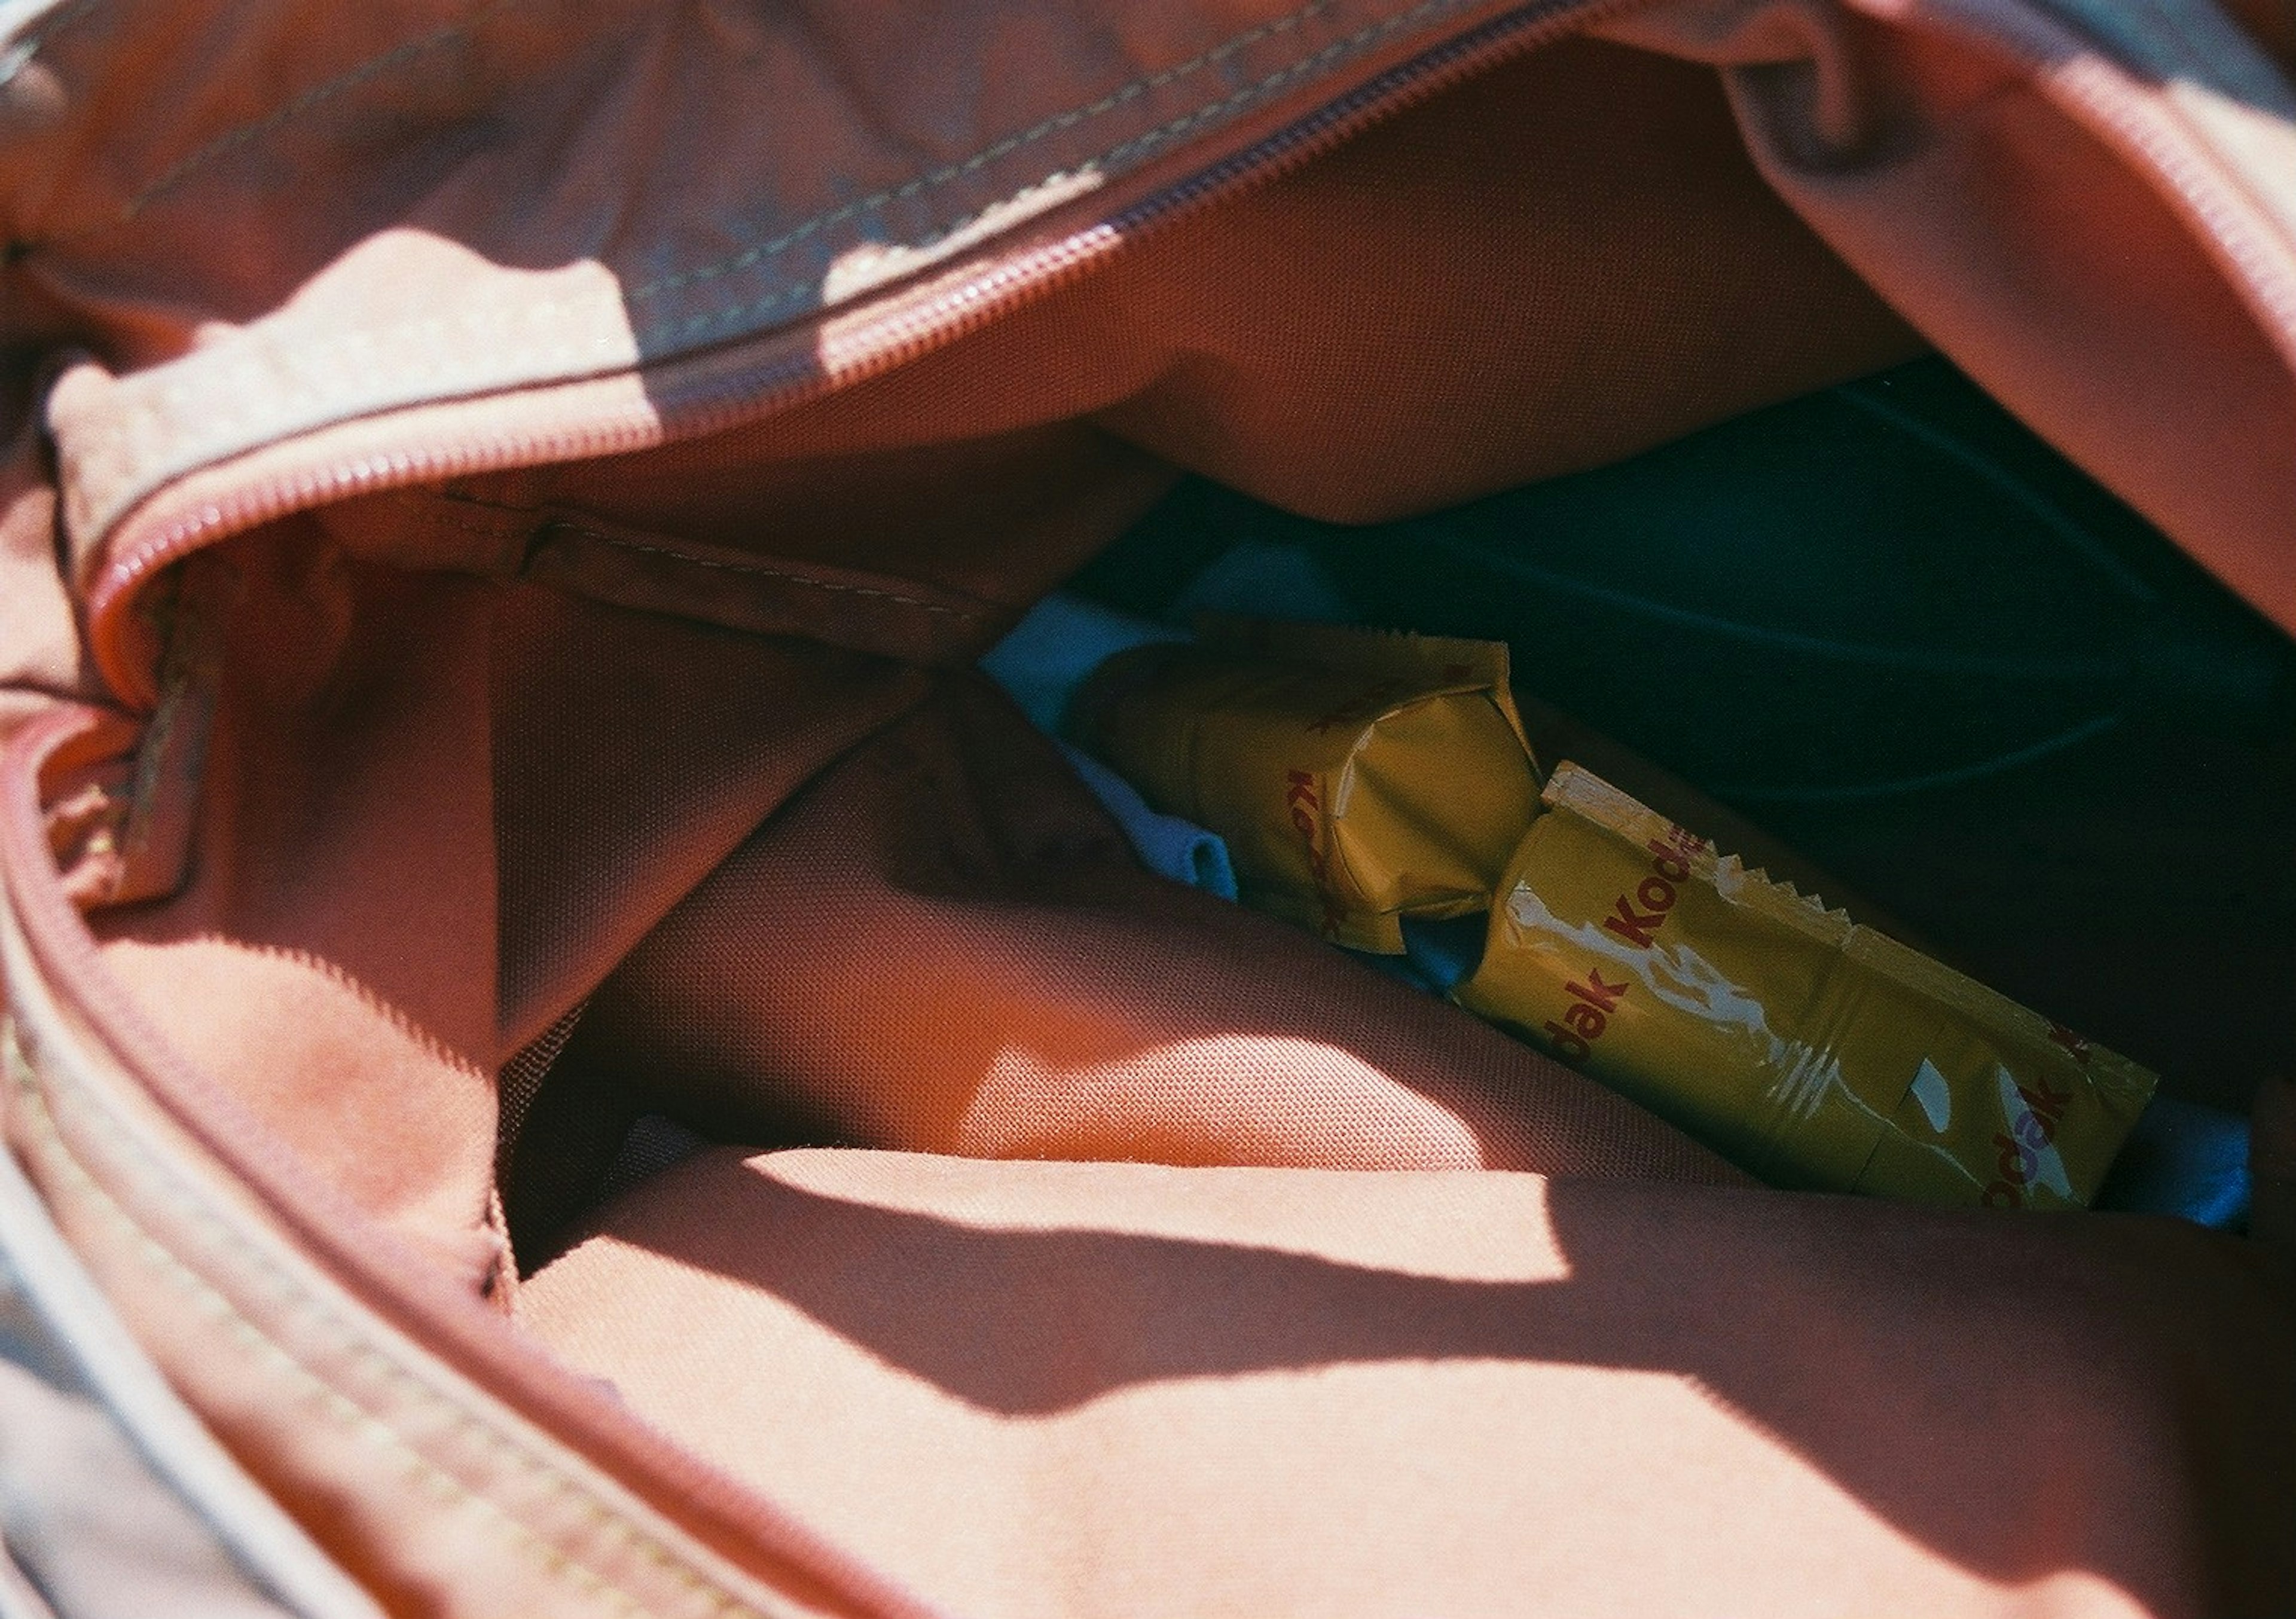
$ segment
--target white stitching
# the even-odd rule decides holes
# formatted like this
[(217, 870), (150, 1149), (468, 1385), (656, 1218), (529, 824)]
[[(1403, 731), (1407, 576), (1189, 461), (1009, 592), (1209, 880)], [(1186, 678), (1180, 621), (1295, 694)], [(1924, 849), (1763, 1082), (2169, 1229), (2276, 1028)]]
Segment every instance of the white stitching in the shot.
[[(248, 446), (236, 441), (251, 427), (280, 433), (317, 424), (296, 420), (297, 402), (327, 401), (326, 386), (313, 374), (342, 353), (400, 346), (419, 331), (501, 333), (584, 311), (595, 321), (596, 302), (553, 298), (523, 301), (514, 309), (466, 308), (369, 329), (259, 343), (256, 352), (128, 396), (110, 423), (66, 454), (80, 470), (78, 482), (118, 483), (152, 477), (141, 463), (158, 458), (168, 474), (168, 443), (183, 435), (178, 416), (189, 406), (201, 408), (199, 433), (174, 456), (197, 465)], [(564, 369), (584, 356), (598, 359), (597, 374), (618, 374), (666, 358), (715, 327), (714, 338), (754, 335), (764, 316), (821, 295), (818, 282), (789, 284), (758, 299), (652, 323), (631, 333), (631, 353), (596, 332), (562, 338), (543, 348), (515, 349), (514, 375), (497, 367), (472, 375), (465, 351), (424, 353), (413, 367), (393, 367), (390, 385), (379, 396), (342, 405), (328, 421), (420, 403), (425, 379), (442, 378), (460, 393), (565, 380)], [(1467, 1), (1423, 0), (1421, 4), (1330, 44), (1222, 99), (1110, 147), (1080, 166), (1098, 165), (1147, 151), (1390, 34)], [(926, 233), (926, 243), (942, 241), (1003, 203), (990, 206)], [(199, 404), (234, 391), (265, 408), (217, 411)], [(279, 387), (273, 370), (283, 366), (299, 389)], [(668, 345), (668, 353), (648, 355), (657, 345)]]
[(661, 558), (682, 564), (760, 576), (816, 590), (885, 601), (928, 612), (969, 622), (978, 622), (984, 617), (982, 613), (898, 593), (888, 589), (828, 581), (785, 570), (759, 562), (696, 556), (671, 548), (627, 539), (574, 523), (553, 519), (542, 524), (544, 547), (551, 532), (565, 532), (582, 536), (614, 548)]
[[(273, 1302), (326, 1332), (357, 1363), (375, 1373), (404, 1396), (444, 1413), (455, 1431), (480, 1438), (495, 1453), (512, 1456), (562, 1500), (571, 1503), (592, 1527), (610, 1529), (639, 1558), (721, 1613), (764, 1617), (762, 1611), (741, 1600), (531, 1451), (513, 1432), (488, 1422), (379, 1350), (199, 1200), (184, 1193), (173, 1175), (117, 1124), (102, 1116), (100, 1103), (83, 1123), (136, 1158), (160, 1183), (153, 1190), (174, 1212), (259, 1271)], [(67, 1167), (100, 1198), (145, 1256), (195, 1297), (206, 1294), (226, 1324), (316, 1390), (335, 1419), (387, 1441), (414, 1460), (446, 1497), (471, 1500), (502, 1519), (526, 1545), (545, 1572), (570, 1574), (640, 1615), (654, 1611), (488, 1498), (468, 1486), (377, 1415), (327, 1384), (242, 1313), (226, 1296), (169, 1251), (94, 1175), (47, 1108), (28, 1057), (20, 1068), (20, 1092), (42, 1116)]]
[[(173, 427), (172, 415), (201, 404), (195, 395), (231, 390), (267, 402), (268, 410), (203, 411), (201, 420), (209, 442), (276, 415), (284, 400), (269, 371), (283, 357), (305, 374), (337, 352), (398, 346), (419, 333), (497, 334), (517, 324), (535, 325), (578, 310), (573, 299), (524, 300), (514, 310), (466, 309), (422, 316), (384, 327), (311, 336), (277, 352), (237, 356), (226, 369), (172, 381), (127, 403), (126, 415), (143, 418), (163, 430)], [(1086, 165), (1108, 163), (1154, 147), (1285, 83), (1307, 75), (1370, 41), (1465, 3), (1462, 0), (1423, 0), (1421, 4), (1323, 47), (1229, 95), (1084, 159)], [(809, 282), (783, 287), (757, 300), (711, 309), (678, 322), (662, 320), (633, 333), (639, 364), (656, 343), (693, 341), (709, 327), (752, 321), (820, 291)], [(595, 335), (564, 339), (526, 355), (522, 370), (562, 365), (599, 347)], [(463, 351), (432, 352), (398, 376), (402, 386), (454, 370), (464, 362)], [(922, 240), (927, 246), (966, 227), (1001, 203), (950, 222)], [(404, 401), (392, 398), (369, 407), (386, 408)], [(506, 385), (476, 378), (472, 387)]]
[(1050, 118), (1018, 134), (1000, 140), (967, 159), (803, 221), (782, 235), (723, 260), (662, 276), (627, 290), (633, 303), (698, 282), (743, 270), (775, 257), (810, 235), (889, 203), (908, 200), (965, 176), (1042, 139), (1103, 115), (1150, 91), (1160, 88), (1277, 34), (1290, 30), (1329, 7), (1332, 0), (1312, 0), (1298, 11), (1250, 29), (1185, 61), (1128, 82), (1099, 100)]
[(299, 94), (268, 115), (225, 133), (195, 150), (129, 199), (118, 212), (114, 223), (123, 225), (133, 221), (149, 204), (211, 161), (286, 124), (313, 108), (352, 88), (380, 77), (469, 32), (519, 0), (491, 0), (460, 21), (393, 47)]
[(53, 1120), (44, 1119), (49, 1139), (60, 1150), (54, 1165), (94, 1201), (94, 1207), (127, 1238), (138, 1257), (248, 1350), (265, 1358), (315, 1400), (334, 1424), (372, 1442), (381, 1441), (413, 1465), (428, 1493), (442, 1502), (467, 1500), (480, 1506), (497, 1518), (547, 1572), (575, 1574), (595, 1595), (610, 1595), (625, 1612), (644, 1615), (653, 1612), (633, 1596), (546, 1543), (498, 1504), (472, 1491), (408, 1443), (380, 1418), (317, 1377), (255, 1326), (222, 1294), (162, 1247), (77, 1159)]
[[(964, 160), (805, 220), (779, 237), (721, 261), (668, 274), (627, 290), (632, 302), (750, 267), (808, 237), (891, 201), (905, 200), (964, 177), (1037, 142), (1089, 120), (1283, 32), (1328, 9), (1334, 0), (1311, 0), (1299, 11), (1250, 29), (1183, 62), (1128, 82), (1094, 102), (1062, 113), (997, 142)], [(308, 110), (469, 32), (520, 0), (491, 0), (460, 21), (384, 51), (257, 119), (218, 135), (190, 154), (131, 197), (114, 216), (114, 224), (128, 224), (153, 201), (208, 163), (291, 121)], [(52, 19), (6, 62), (0, 81), (23, 65), (48, 36), (102, 1), (84, 0)], [(40, 245), (50, 246), (86, 234), (83, 230)]]
[[(1073, 164), (1078, 169), (1124, 161), (1235, 109), (1290, 81), (1308, 76), (1371, 42), (1440, 12), (1457, 8), (1464, 0), (1423, 0), (1423, 4), (1331, 43), (1220, 100), (1199, 107), (1156, 128), (1131, 137)], [(789, 286), (752, 303), (705, 311), (674, 326), (660, 321), (640, 329), (636, 337), (642, 350), (662, 339), (690, 339), (705, 328), (728, 321), (750, 321), (818, 290), (811, 282)], [(900, 245), (925, 250), (965, 230), (1013, 200), (1009, 196), (934, 227)], [(815, 231), (820, 222), (808, 221), (782, 239), (723, 266), (704, 267), (712, 274), (721, 274), (734, 267), (750, 268)], [(684, 278), (668, 277), (624, 294), (631, 304), (673, 283), (682, 285), (701, 276), (690, 274)]]

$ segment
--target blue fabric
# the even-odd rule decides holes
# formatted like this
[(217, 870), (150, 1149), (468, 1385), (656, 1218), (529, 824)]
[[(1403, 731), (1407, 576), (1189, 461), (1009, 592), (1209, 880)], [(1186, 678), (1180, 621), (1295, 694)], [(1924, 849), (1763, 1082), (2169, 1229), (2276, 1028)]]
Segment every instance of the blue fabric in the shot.
[(2101, 1209), (2175, 1215), (2213, 1229), (2234, 1230), (2244, 1225), (2250, 1206), (2249, 1123), (2238, 1115), (2169, 1097), (2157, 1097), (2140, 1116), (2095, 1203)]
[(1128, 782), (1104, 765), (1078, 750), (1063, 745), (1063, 749), (1082, 779), (1119, 825), (1144, 865), (1156, 873), (1234, 902), (1238, 895), (1228, 849), (1221, 837), (1189, 821), (1155, 812)]
[(1488, 934), (1489, 913), (1486, 912), (1439, 921), (1405, 916), (1400, 925), (1406, 959), (1431, 993), (1446, 995), (1480, 966)]
[(1043, 600), (979, 661), (980, 668), (1013, 696), (1033, 724), (1049, 733), (1060, 734), (1070, 705), (1078, 689), (1099, 665), (1116, 653), (1143, 645), (1189, 641), (1185, 632), (1099, 606), (1073, 596), (1056, 593)]
[[(1057, 737), (1077, 691), (1105, 658), (1136, 646), (1188, 641), (1185, 633), (1057, 593), (1042, 601), (980, 659), (980, 666), (1008, 692), (1037, 727)], [(1085, 783), (1120, 826), (1144, 866), (1159, 874), (1233, 902), (1238, 895), (1228, 849), (1220, 837), (1190, 822), (1154, 811), (1130, 784), (1095, 759), (1063, 744), (1063, 750)]]

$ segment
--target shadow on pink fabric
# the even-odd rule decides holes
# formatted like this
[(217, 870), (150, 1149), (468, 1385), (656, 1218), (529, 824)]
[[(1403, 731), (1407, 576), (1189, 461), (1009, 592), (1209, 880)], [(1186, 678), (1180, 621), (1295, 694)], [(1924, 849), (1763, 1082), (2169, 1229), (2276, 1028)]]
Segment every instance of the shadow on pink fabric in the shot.
[[(1122, 529), (1179, 468), (1338, 520), (1388, 516), (1603, 460), (1934, 344), (2285, 627), (2296, 624), (2296, 90), (2209, 0), (1697, 0), (1502, 63), (1506, 0), (1017, 0), (607, 8), (390, 0), (334, 17), (238, 0), (57, 4), (0, 61), (0, 725), (16, 735), (0, 838), (28, 961), (11, 1003), (49, 1009), (4, 1119), (69, 1237), (203, 1419), (390, 1606), (441, 1614), (899, 1607), (904, 1590), (977, 1612), (2273, 1612), (2296, 1590), (2290, 1276), (2265, 1249), (2136, 1220), (1960, 1217), (1757, 1191), (1667, 1127), (1483, 1028), (1110, 863), (1111, 831), (943, 674)], [(712, 1151), (572, 1222), (573, 1246), (521, 1285), (505, 1244), (497, 1075), (563, 1027), (565, 1075), (643, 1089), (734, 1142), (793, 1125), (868, 1151)], [(167, 660), (195, 571), (238, 570), (221, 617), (209, 749), (172, 748)], [(183, 854), (161, 882), (74, 886), (58, 860), (118, 857), (161, 784), (181, 792)], [(565, 1370), (611, 1380), (644, 1429)]]
[[(610, 1379), (630, 1406), (841, 1542), (967, 1612), (1286, 1612), (2243, 1613), (2286, 1586), (2290, 1542), (2260, 1533), (2296, 1488), (2296, 1460), (2258, 1438), (2296, 1415), (2296, 1339), (2279, 1263), (2250, 1246), (2163, 1222), (1942, 1214), (1828, 1198), (1486, 1173), (1378, 1173), (968, 1161), (861, 1151), (702, 1155), (628, 1194), (521, 1290), (520, 1318), (579, 1371)], [(2194, 1566), (2236, 1543), (2251, 1548), (2206, 1594), (2189, 1588)]]

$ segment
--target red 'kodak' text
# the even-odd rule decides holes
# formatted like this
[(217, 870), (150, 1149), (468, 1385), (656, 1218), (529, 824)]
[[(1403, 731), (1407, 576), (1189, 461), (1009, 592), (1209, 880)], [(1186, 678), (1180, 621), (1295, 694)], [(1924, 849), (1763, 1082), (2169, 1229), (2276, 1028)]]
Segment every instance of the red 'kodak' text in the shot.
[[(1651, 875), (1642, 878), (1633, 889), (1618, 895), (1602, 924), (1603, 930), (1644, 951), (1653, 947), (1678, 899), (1679, 886), (1692, 879), (1692, 860), (1707, 847), (1706, 842), (1678, 825), (1670, 825), (1664, 836), (1650, 839), (1644, 848), (1651, 856)], [(1587, 1059), (1631, 986), (1630, 977), (1613, 983), (1603, 978), (1599, 962), (1564, 986), (1570, 1002), (1560, 1018), (1546, 1021), (1542, 1031), (1556, 1054), (1575, 1064)]]

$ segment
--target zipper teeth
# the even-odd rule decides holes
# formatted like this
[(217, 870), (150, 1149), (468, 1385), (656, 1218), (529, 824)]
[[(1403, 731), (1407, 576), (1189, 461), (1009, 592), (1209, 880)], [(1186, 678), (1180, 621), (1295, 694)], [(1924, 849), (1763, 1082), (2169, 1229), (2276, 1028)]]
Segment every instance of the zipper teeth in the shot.
[[(122, 590), (208, 540), (324, 501), (515, 466), (604, 456), (675, 443), (762, 419), (892, 368), (906, 354), (882, 361), (873, 351), (865, 361), (834, 378), (824, 378), (802, 359), (767, 364), (711, 390), (742, 400), (675, 407), (666, 414), (632, 410), (603, 415), (592, 425), (554, 432), (506, 436), (447, 449), (398, 450), (252, 488), (186, 515), (106, 564), (101, 582), (90, 594), (95, 610)], [(1020, 268), (1000, 266), (926, 308), (887, 322), (898, 331), (919, 323), (928, 330), (898, 339), (914, 348), (938, 330), (929, 311), (944, 302), (956, 307), (996, 297), (1013, 282), (1040, 283)], [(1049, 281), (1069, 267), (1061, 263), (1039, 276)], [(970, 320), (949, 329), (960, 332), (980, 323)], [(1064, 257), (1056, 249), (1041, 258)]]
[[(1103, 222), (1076, 233), (1048, 255), (1066, 260), (1027, 274), (1025, 293), (1037, 297), (1106, 258), (1105, 242), (1112, 238), (1128, 247), (1203, 206), (1284, 175), (1357, 132), (1365, 123), (1401, 111), (1515, 53), (1650, 0), (1537, 0), (1534, 4), (1483, 24), (1393, 68), (1295, 122)], [(922, 350), (973, 331), (1008, 312), (1010, 302), (990, 302), (969, 284), (948, 294), (946, 317), (926, 310), (888, 318), (888, 328), (909, 331), (860, 369), (838, 378), (840, 388), (908, 362)], [(783, 406), (760, 399), (755, 412), (761, 418)], [(702, 429), (706, 432), (740, 424), (730, 421)]]
[[(1546, 0), (1489, 21), (1385, 72), (1289, 127), (1100, 224), (1086, 227), (1016, 264), (1000, 265), (929, 301), (860, 328), (867, 352), (831, 379), (803, 360), (773, 362), (717, 386), (709, 397), (661, 413), (631, 411), (563, 432), (511, 436), (450, 449), (395, 452), (253, 487), (196, 510), (110, 559), (89, 592), (90, 619), (105, 622), (150, 575), (207, 544), (290, 511), (360, 494), (511, 467), (591, 458), (661, 446), (754, 424), (824, 394), (855, 386), (1001, 317), (1021, 303), (1056, 290), (1124, 246), (1239, 188), (1275, 179), (1353, 134), (1363, 125), (1422, 101), (1501, 58), (1643, 0)], [(751, 342), (783, 334), (756, 333)]]

